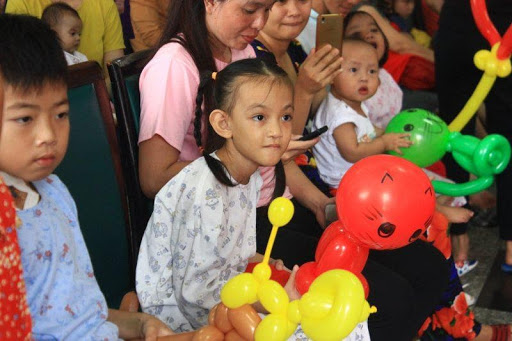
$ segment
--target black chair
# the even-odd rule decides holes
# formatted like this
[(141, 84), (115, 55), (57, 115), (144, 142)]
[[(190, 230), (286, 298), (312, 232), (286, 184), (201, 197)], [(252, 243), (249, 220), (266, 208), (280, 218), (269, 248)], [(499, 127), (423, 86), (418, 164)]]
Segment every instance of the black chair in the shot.
[(55, 172), (67, 186), (77, 205), (81, 229), (88, 248), (96, 277), (102, 291), (110, 307), (118, 307), (124, 294), (134, 287), (134, 266), (129, 246), (128, 207), (126, 196), (125, 181), (123, 177), (117, 137), (109, 97), (101, 69), (98, 63), (91, 61), (70, 66), (68, 76), (68, 95), (70, 106), (70, 117), (71, 127), (68, 151), (63, 161)]
[(152, 212), (153, 200), (146, 197), (141, 190), (138, 173), (138, 142), (140, 115), (140, 103), (139, 82), (140, 74), (155, 50), (143, 50), (109, 62), (108, 69), (112, 85), (112, 91), (118, 124), (118, 134), (121, 147), (121, 152), (123, 171), (126, 176), (128, 196), (130, 227), (132, 239), (132, 246), (133, 254), (137, 257), (139, 248), (147, 223)]

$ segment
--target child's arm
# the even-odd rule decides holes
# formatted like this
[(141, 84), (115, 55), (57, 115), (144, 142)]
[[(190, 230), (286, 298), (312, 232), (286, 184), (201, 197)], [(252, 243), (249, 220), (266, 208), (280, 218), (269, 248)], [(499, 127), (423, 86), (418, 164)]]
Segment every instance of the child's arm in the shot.
[(409, 147), (412, 143), (408, 138), (410, 134), (403, 133), (388, 133), (376, 138), (369, 142), (358, 142), (354, 124), (352, 123), (344, 123), (335, 129), (333, 135), (336, 142), (337, 148), (343, 158), (349, 162), (354, 163), (365, 157), (384, 153), (387, 151), (394, 151), (402, 155), (400, 148), (403, 147)]
[(383, 135), (384, 135), (385, 131), (385, 130), (378, 127), (374, 125), (374, 128), (376, 132), (376, 136), (379, 137)]
[(109, 312), (107, 320), (115, 324), (119, 330), (119, 337), (122, 339), (137, 339), (141, 338), (147, 341), (156, 341), (158, 337), (173, 335), (173, 331), (157, 318), (148, 314), (123, 311), (113, 309), (109, 309)]
[(315, 214), (315, 216), (320, 226), (325, 227), (326, 223), (325, 214), (325, 208), (328, 204), (333, 203), (334, 198), (329, 198), (323, 193), (308, 179), (295, 162), (291, 162), (285, 165), (286, 182), (292, 195), (305, 207)]

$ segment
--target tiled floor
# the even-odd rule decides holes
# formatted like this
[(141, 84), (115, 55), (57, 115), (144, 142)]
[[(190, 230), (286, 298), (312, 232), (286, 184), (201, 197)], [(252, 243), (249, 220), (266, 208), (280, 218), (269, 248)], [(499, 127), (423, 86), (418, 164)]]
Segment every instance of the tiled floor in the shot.
[(476, 318), (481, 322), (487, 324), (508, 323), (512, 323), (512, 275), (504, 274), (499, 267), (503, 260), (504, 248), (504, 242), (500, 241), (498, 237), (498, 228), (485, 228), (473, 227), (469, 229), (471, 244), (470, 258), (475, 258), (479, 260), (479, 264), (474, 270), (462, 277), (463, 284), (470, 284), (465, 287), (465, 291), (477, 299), (474, 309)]

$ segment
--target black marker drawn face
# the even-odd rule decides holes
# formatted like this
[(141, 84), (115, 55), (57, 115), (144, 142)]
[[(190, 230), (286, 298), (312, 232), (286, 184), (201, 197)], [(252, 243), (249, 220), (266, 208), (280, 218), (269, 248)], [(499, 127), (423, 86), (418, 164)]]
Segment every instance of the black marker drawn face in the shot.
[[(408, 109), (397, 114), (389, 123), (386, 132), (401, 133), (406, 133), (410, 134), (410, 140), (414, 143), (408, 148), (402, 148), (402, 157), (407, 159), (421, 167), (429, 166), (441, 158), (447, 151), (448, 138), (450, 134), (448, 127), (444, 121), (436, 115), (428, 111), (420, 109)], [(398, 156), (395, 152), (390, 153)]]
[[(422, 170), (403, 159), (387, 155), (379, 155), (379, 157), (390, 158), (394, 162), (378, 172), (378, 165), (368, 163), (369, 169), (361, 170), (355, 176), (364, 177), (364, 182), (351, 177), (350, 168), (343, 178), (337, 193), (343, 190), (351, 193), (345, 195), (337, 194), (338, 214), (346, 229), (363, 244), (370, 248), (379, 249), (391, 249), (404, 246), (418, 239), (431, 223), (435, 204), (435, 195), (429, 179)], [(365, 161), (371, 157), (358, 162)]]

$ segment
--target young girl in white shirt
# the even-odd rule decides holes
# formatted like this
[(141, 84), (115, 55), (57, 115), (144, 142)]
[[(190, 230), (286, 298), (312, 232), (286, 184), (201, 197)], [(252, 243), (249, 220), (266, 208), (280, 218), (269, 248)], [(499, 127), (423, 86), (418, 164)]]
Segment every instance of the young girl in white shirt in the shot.
[[(280, 160), (287, 147), (291, 137), (293, 110), (293, 87), (286, 73), (276, 65), (272, 65), (258, 59), (246, 59), (232, 63), (220, 72), (202, 75), (196, 102), (195, 137), (199, 145), (204, 146), (203, 156), (190, 164), (168, 182), (156, 196), (154, 210), (143, 238), (137, 266), (136, 285), (138, 296), (144, 311), (159, 317), (177, 331), (188, 331), (207, 324), (209, 310), (220, 301), (220, 290), (229, 279), (244, 271), (250, 259), (256, 261), (256, 207), (262, 182), (257, 168), (263, 166), (276, 166), (276, 189), (273, 196), (281, 195), (284, 189), (284, 174)], [(208, 122), (203, 121), (202, 109), (203, 97), (207, 98), (212, 81), (214, 86), (214, 101)], [(293, 272), (286, 287), (291, 299), (296, 298)], [(208, 123), (208, 141), (204, 141), (201, 134), (201, 125)], [(277, 268), (283, 268), (282, 263)]]

